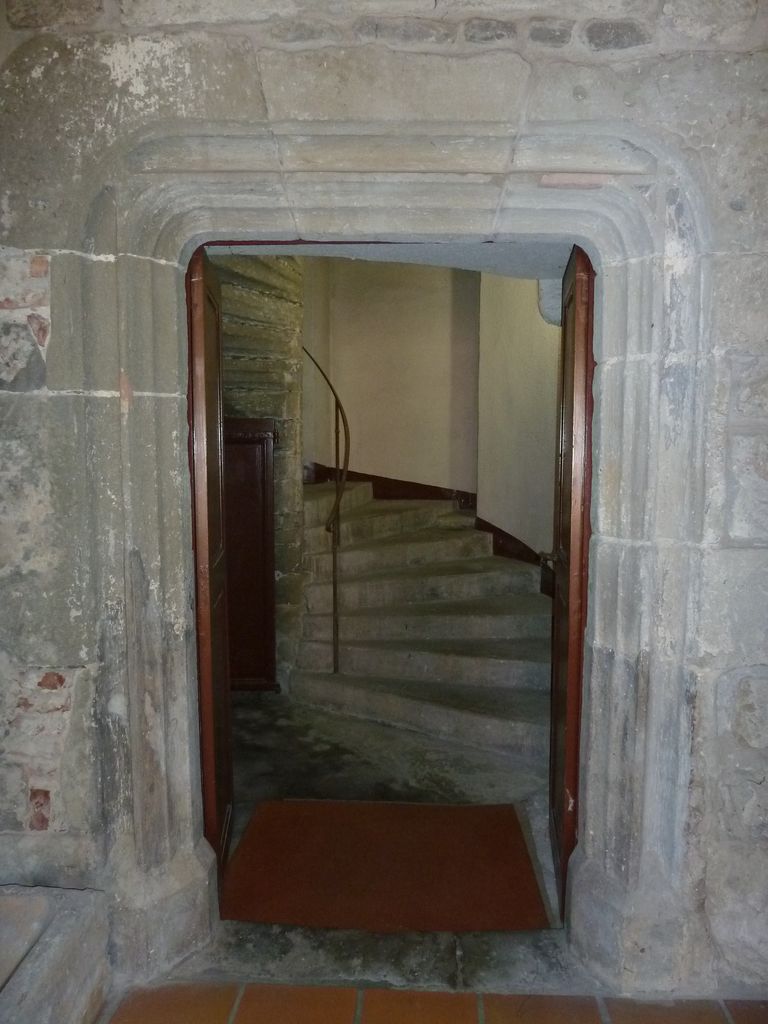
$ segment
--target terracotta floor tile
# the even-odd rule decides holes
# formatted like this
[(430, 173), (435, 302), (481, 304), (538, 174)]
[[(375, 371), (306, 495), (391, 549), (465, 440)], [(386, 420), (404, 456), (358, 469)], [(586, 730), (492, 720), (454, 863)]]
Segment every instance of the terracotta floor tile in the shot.
[(226, 1024), (240, 987), (233, 985), (172, 985), (156, 988), (139, 990), (126, 997), (111, 1020), (111, 1024)]
[(719, 1007), (715, 1002), (707, 1001), (654, 1002), (607, 999), (605, 1001), (609, 1013), (611, 1024), (725, 1024), (725, 1019)]
[(513, 995), (509, 996), (487, 995), (483, 997), (486, 1024), (601, 1024), (600, 1014), (596, 1001), (590, 997), (576, 997), (529, 995)]
[(753, 1001), (735, 1000), (727, 1000), (726, 1005), (732, 1017), (735, 1024), (768, 1024), (768, 1000)]
[(477, 997), (473, 994), (461, 994), (405, 991), (399, 990), (367, 990), (364, 994), (362, 1024), (477, 1024)]
[(235, 1018), (235, 1024), (353, 1024), (357, 995), (354, 989), (292, 986), (253, 985), (247, 987)]

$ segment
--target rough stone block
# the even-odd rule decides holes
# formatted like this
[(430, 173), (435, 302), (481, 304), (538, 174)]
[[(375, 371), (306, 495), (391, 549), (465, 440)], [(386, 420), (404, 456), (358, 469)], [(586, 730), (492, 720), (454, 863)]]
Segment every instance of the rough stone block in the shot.
[(744, 46), (748, 48), (755, 45), (757, 40), (766, 38), (766, 12), (762, 5), (754, 0), (732, 0), (727, 5), (718, 0), (665, 0), (660, 13), (659, 24), (662, 45), (667, 49), (689, 47)]
[(766, 954), (768, 947), (768, 890), (765, 885), (765, 855), (763, 844), (746, 844), (720, 836), (712, 846), (707, 860), (706, 883), (706, 904), (709, 927), (724, 963), (726, 974), (762, 986), (768, 965)]
[[(263, 87), (272, 118), (277, 121), (443, 121), (448, 122), (515, 121), (523, 109), (528, 67), (515, 53), (499, 53), (457, 57), (421, 54), (405, 54), (378, 48), (359, 48), (308, 53), (263, 53), (260, 58)], [(487, 81), (494, 81), (493, 91), (487, 89)]]
[(453, 23), (426, 19), (406, 18), (402, 19), (366, 17), (354, 22), (353, 33), (364, 42), (381, 42), (394, 45), (417, 45), (432, 44), (441, 45), (453, 42), (457, 34), (457, 26)]
[(117, 391), (119, 385), (120, 363), (117, 321), (113, 313), (117, 303), (117, 265), (110, 261), (90, 260), (75, 255), (55, 253), (51, 261), (51, 314), (55, 329), (47, 350), (46, 377), (49, 390), (92, 390)]
[(42, 28), (60, 24), (81, 24), (89, 21), (103, 11), (103, 0), (8, 0), (6, 10), (9, 23), (13, 28)]
[(768, 255), (743, 255), (733, 254), (707, 258), (709, 268), (711, 315), (711, 345), (718, 350), (739, 350), (746, 353), (763, 354), (768, 346), (768, 320), (765, 315), (764, 297), (768, 292)]
[[(45, 382), (45, 361), (42, 354), (43, 348), (36, 333), (36, 326), (29, 315), (24, 322), (0, 320), (0, 390), (15, 391), (28, 391), (41, 389)], [(46, 329), (42, 337), (48, 337)]]
[(730, 393), (729, 412), (731, 417), (742, 419), (768, 418), (768, 356), (743, 356), (733, 355), (730, 359)]
[(536, 65), (532, 68), (528, 117), (531, 122), (542, 121), (587, 120), (597, 117), (626, 118), (628, 112), (623, 100), (625, 90), (617, 68), (595, 67), (585, 65), (569, 66), (555, 63)]
[(548, 47), (559, 48), (566, 45), (570, 42), (575, 22), (569, 20), (559, 19), (549, 19), (535, 18), (530, 21), (528, 29), (528, 38), (529, 42)]
[(105, 894), (101, 892), (63, 890), (6, 886), (0, 892), (0, 920), (13, 911), (16, 917), (15, 936), (24, 928), (27, 932), (27, 947), (19, 949), (19, 960), (0, 994), (0, 1019), (18, 1024), (58, 1024), (63, 1021), (91, 1024), (98, 1018), (110, 987), (111, 973), (107, 950), (109, 927)]
[(518, 32), (516, 22), (487, 18), (469, 18), (464, 25), (464, 37), (467, 42), (483, 44), (505, 42), (516, 39)]
[(616, 20), (595, 20), (588, 22), (585, 31), (586, 42), (594, 50), (624, 50), (649, 44), (651, 38), (647, 28), (640, 23), (629, 19), (618, 19)]
[[(0, 178), (3, 182), (3, 215), (0, 219), (0, 243), (22, 247), (79, 249), (83, 239), (68, 237), (70, 218), (79, 219), (81, 201), (91, 206), (93, 183), (103, 180), (104, 170), (95, 170), (118, 135), (146, 130), (148, 123), (178, 119), (263, 121), (267, 114), (249, 39), (185, 34), (159, 36), (72, 36), (65, 39), (40, 33), (18, 47), (5, 63), (6, 101), (0, 107), (0, 133), (21, 143), (0, 150)], [(79, 187), (62, 188), (62, 182), (88, 182), (85, 192)], [(30, 191), (30, 167), (37, 168), (34, 189)], [(67, 131), (60, 130), (66, 120)]]
[[(7, 569), (0, 577), (0, 603), (8, 611), (0, 628), (0, 645), (16, 656), (21, 664), (77, 665), (92, 661), (98, 638), (94, 625), (98, 620), (91, 572), (102, 538), (93, 537), (89, 508), (102, 486), (110, 491), (111, 512), (104, 525), (114, 516), (121, 489), (114, 476), (119, 467), (119, 445), (109, 421), (109, 400), (76, 396), (28, 396), (5, 394), (0, 395), (0, 411), (4, 426), (0, 452), (0, 511), (6, 526), (0, 539), (0, 562)], [(112, 454), (103, 467), (103, 477), (94, 488), (88, 474), (88, 456), (103, 445)]]
[(731, 539), (737, 541), (768, 542), (768, 432), (765, 428), (759, 433), (734, 433), (729, 439), (726, 465), (728, 494), (727, 530)]
[(699, 615), (691, 636), (691, 656), (695, 658), (708, 658), (713, 665), (759, 665), (765, 663), (765, 652), (768, 647), (768, 627), (766, 623), (765, 610), (768, 599), (768, 551), (764, 548), (709, 549), (702, 554)]

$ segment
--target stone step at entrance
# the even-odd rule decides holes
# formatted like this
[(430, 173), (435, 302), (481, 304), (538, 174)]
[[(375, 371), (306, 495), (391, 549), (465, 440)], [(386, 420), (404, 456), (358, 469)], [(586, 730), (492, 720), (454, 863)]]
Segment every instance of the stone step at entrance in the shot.
[[(422, 602), (402, 607), (363, 609), (341, 615), (340, 634), (343, 640), (358, 641), (373, 639), (400, 640), (538, 637), (549, 639), (551, 628), (551, 600), (543, 594), (521, 594), (461, 601)], [(316, 614), (304, 617), (304, 638), (325, 641), (331, 634), (331, 615)]]
[(471, 684), (436, 682), (388, 677), (358, 676), (302, 671), (295, 676), (291, 691), (293, 698), (311, 706), (424, 732), (464, 744), (501, 750), (544, 758), (547, 751), (549, 694), (539, 689), (513, 689), (503, 686), (477, 687)]
[(300, 704), (395, 726), (478, 747), (502, 750), (544, 763), (548, 747), (551, 601), (539, 592), (539, 567), (493, 555), (490, 535), (474, 529), (474, 517), (445, 501), (373, 501), (369, 485), (355, 483), (342, 504), (339, 595), (340, 609), (340, 673), (332, 674), (332, 603), (330, 537), (323, 525), (334, 499), (333, 484), (305, 486), (306, 608), (298, 660), (291, 682), (291, 697)]

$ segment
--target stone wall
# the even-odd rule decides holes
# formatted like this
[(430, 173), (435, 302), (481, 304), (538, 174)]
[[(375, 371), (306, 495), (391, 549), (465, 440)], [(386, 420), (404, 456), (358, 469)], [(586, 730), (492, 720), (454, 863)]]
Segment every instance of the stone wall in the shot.
[(303, 511), (302, 484), (301, 417), (303, 294), (301, 261), (291, 257), (217, 256), (213, 250), (212, 259), (220, 277), (222, 290), (224, 411), (226, 416), (273, 417), (278, 433), (274, 462), (275, 482), (275, 558), (277, 615), (277, 679), (284, 685), (294, 660), (297, 639), (297, 620), (301, 606)]
[(768, 208), (765, 136), (766, 6), (751, 0), (436, 1), (338, 0), (334, 3), (166, 0), (7, 0), (0, 22), (0, 134), (0, 239), (2, 249), (0, 406), (4, 528), (0, 600), (5, 758), (0, 847), (5, 880), (102, 888), (111, 899), (113, 960), (127, 976), (154, 974), (209, 935), (214, 868), (201, 834), (186, 413), (185, 268), (193, 248), (209, 239), (465, 241), (568, 239), (586, 246), (597, 268), (593, 531), (584, 713), (582, 821), (569, 894), (572, 947), (615, 988), (702, 991), (715, 982), (759, 982), (768, 970), (765, 813), (768, 550), (766, 503)]

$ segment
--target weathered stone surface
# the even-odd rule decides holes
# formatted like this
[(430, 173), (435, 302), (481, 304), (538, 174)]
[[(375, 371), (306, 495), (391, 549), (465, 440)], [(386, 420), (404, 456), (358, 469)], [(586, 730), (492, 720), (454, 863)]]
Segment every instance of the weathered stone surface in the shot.
[[(23, 665), (81, 665), (95, 660), (97, 611), (90, 572), (98, 553), (89, 523), (89, 507), (99, 499), (101, 487), (110, 492), (109, 506), (115, 515), (119, 500), (115, 456), (120, 449), (116, 432), (119, 401), (115, 399), (39, 395), (29, 398), (20, 394), (0, 395), (0, 421), (4, 427), (0, 450), (0, 510), (4, 526), (0, 539), (0, 602), (7, 611), (0, 626), (0, 645)], [(85, 460), (104, 450), (111, 452), (111, 467), (95, 487), (88, 478)]]
[(9, 322), (0, 320), (0, 390), (22, 391), (39, 389), (45, 383), (45, 364), (38, 339), (35, 334), (32, 323)]
[(759, 433), (734, 433), (730, 438), (726, 462), (730, 493), (727, 527), (730, 538), (737, 541), (768, 541), (768, 431), (763, 423)]
[(4, 253), (0, 251), (2, 278), (0, 285), (0, 311), (41, 309), (45, 311), (50, 304), (49, 267), (49, 257), (44, 254), (19, 254), (11, 252)]
[(454, 24), (426, 19), (399, 19), (366, 17), (355, 22), (353, 28), (354, 34), (364, 42), (377, 41), (392, 44), (414, 45), (423, 44), (445, 44), (455, 40), (458, 27)]
[[(5, 683), (2, 698), (3, 720), (6, 724), (2, 747), (3, 762), (11, 768), (15, 786), (5, 786), (0, 816), (9, 831), (83, 831), (94, 823), (97, 807), (92, 727), (93, 707), (93, 680), (90, 671), (84, 668), (45, 671), (39, 666), (21, 668), (0, 651)], [(51, 677), (61, 682), (53, 688), (44, 685)]]
[(532, 19), (529, 24), (528, 33), (528, 41), (544, 46), (559, 48), (570, 42), (575, 22), (561, 19)]
[(501, 42), (513, 40), (517, 37), (517, 24), (513, 21), (505, 21), (487, 18), (471, 18), (464, 24), (464, 37), (467, 42), (476, 43)]
[(764, 44), (766, 39), (766, 13), (758, 0), (733, 0), (727, 4), (714, 0), (666, 0), (662, 6), (659, 22), (664, 38), (669, 44), (685, 42), (696, 45), (748, 45), (750, 40), (755, 50)]
[(336, 135), (330, 147), (327, 137), (320, 139), (311, 135), (282, 133), (278, 135), (278, 144), (283, 165), (286, 170), (374, 172), (440, 171), (448, 160), (457, 171), (493, 173), (503, 173), (509, 166), (513, 137), (511, 131), (496, 137), (481, 136), (452, 136), (448, 134), (426, 135), (416, 131), (412, 136)]
[(269, 35), (275, 42), (294, 44), (302, 44), (314, 42), (336, 42), (342, 38), (342, 33), (336, 25), (328, 22), (316, 19), (286, 19), (273, 20), (269, 25)]
[(107, 902), (104, 892), (5, 886), (0, 891), (0, 917), (6, 914), (9, 906), (15, 901), (19, 908), (17, 912), (22, 922), (35, 915), (37, 920), (29, 935), (30, 946), (0, 993), (0, 1019), (20, 1024), (55, 1024), (64, 1020), (86, 1024), (96, 1022), (109, 991), (112, 972), (108, 955), (109, 930)]
[(47, 27), (60, 24), (81, 24), (89, 21), (103, 11), (103, 0), (7, 0), (6, 10), (9, 23), (13, 28), (34, 28)]
[(734, 356), (729, 360), (730, 368), (730, 400), (729, 407), (730, 415), (735, 418), (768, 420), (768, 356)]
[[(105, 841), (118, 885), (114, 945), (123, 963), (151, 973), (155, 938), (159, 957), (181, 955), (207, 931), (210, 868), (184, 861), (200, 829), (194, 686), (182, 276), (178, 254), (205, 237), (458, 238), (480, 242), (540, 234), (592, 246), (598, 266), (593, 573), (585, 711), (589, 732), (581, 872), (574, 869), (572, 934), (600, 968), (624, 985), (683, 985), (715, 957), (721, 975), (750, 980), (765, 976), (764, 817), (764, 666), (766, 645), (765, 295), (768, 290), (764, 55), (743, 53), (765, 44), (765, 12), (754, 1), (622, 0), (490, 0), (479, 9), (451, 0), (336, 0), (335, 4), (122, 0), (125, 34), (10, 36), (18, 46), (0, 72), (0, 131), (15, 143), (0, 154), (0, 232), (29, 253), (1, 256), (0, 322), (10, 324), (7, 366), (45, 358), (48, 396), (4, 392), (0, 505), (6, 514), (0, 573), (0, 644), (18, 668), (13, 688), (14, 755), (0, 781), (3, 860), (14, 877), (93, 885)], [(35, 719), (69, 724), (64, 746), (43, 731), (40, 749), (80, 784), (65, 793), (51, 773), (34, 774), (20, 751)], [(237, 397), (254, 404), (258, 359), (238, 357), (252, 305), (239, 293), (229, 336), (243, 381)], [(295, 425), (301, 410), (286, 399), (292, 366), (274, 363), (267, 398)], [(98, 841), (86, 831), (100, 809), (85, 780), (88, 757), (100, 766), (108, 807)], [(281, 486), (282, 529), (295, 530), (301, 491)], [(126, 632), (124, 606), (131, 550), (138, 558), (132, 628)], [(370, 45), (339, 48), (362, 18), (375, 25)], [(94, 756), (87, 725), (90, 702), (97, 702), (101, 754)], [(523, 111), (538, 140), (512, 151)], [(167, 793), (154, 795), (141, 763), (159, 766)], [(286, 601), (298, 600), (302, 580), (291, 571), (280, 585)], [(689, 715), (696, 719), (696, 767), (688, 771)], [(53, 251), (50, 342), (46, 260), (36, 250)], [(519, 43), (502, 26), (517, 26), (527, 62), (506, 51)], [(293, 655), (290, 638), (280, 642), (281, 671)], [(703, 913), (709, 915), (712, 946), (700, 940)], [(296, 546), (281, 542), (280, 553), (293, 568)], [(81, 693), (69, 711), (43, 710)], [(111, 2), (102, 25), (116, 25), (117, 4)], [(699, 521), (713, 509), (704, 547)], [(207, 33), (205, 23), (235, 26)], [(37, 12), (63, 10), (48, 0)]]
[[(263, 53), (260, 58), (263, 86), (271, 117), (276, 120), (418, 121), (472, 122), (515, 119), (521, 112), (528, 70), (524, 62), (514, 53), (496, 53), (457, 60), (435, 55), (408, 55), (375, 48), (364, 48), (313, 53)], [(494, 90), (489, 94), (485, 82), (494, 80)]]
[[(67, 219), (76, 199), (77, 188), (61, 189), (61, 182), (79, 183), (92, 174), (120, 133), (129, 133), (175, 117), (262, 120), (266, 113), (249, 40), (223, 36), (211, 46), (202, 34), (154, 37), (68, 36), (66, 40), (53, 36), (36, 36), (16, 50), (0, 71), (0, 131), (4, 137), (25, 138), (25, 146), (4, 146), (0, 155), (0, 244), (20, 239), (25, 249), (40, 243), (43, 248), (79, 248), (81, 240), (72, 246), (66, 236)], [(34, 195), (30, 196), (30, 166), (55, 168), (55, 173), (36, 175)], [(66, 114), (61, 108), (62, 96), (73, 100)], [(31, 121), (25, 111), (33, 111)]]
[(650, 41), (650, 36), (646, 27), (639, 23), (628, 19), (618, 20), (597, 20), (589, 22), (586, 27), (585, 36), (590, 47), (595, 50), (623, 50), (645, 45)]
[[(594, 427), (593, 445), (597, 456), (596, 484), (599, 495), (593, 515), (599, 533), (612, 537), (647, 538), (650, 527), (649, 511), (645, 504), (649, 470), (647, 454), (650, 446), (650, 425), (647, 414), (650, 397), (655, 385), (655, 373), (649, 363), (638, 361), (630, 363), (614, 363), (597, 367), (594, 379), (594, 392), (603, 412)], [(634, 439), (631, 468), (627, 475), (618, 470), (626, 456), (623, 440), (626, 436)]]
[(713, 349), (724, 351), (732, 350), (755, 355), (764, 354), (768, 345), (768, 326), (761, 297), (768, 294), (768, 255), (752, 254), (738, 255), (716, 255), (708, 259), (711, 303), (711, 344)]
[(715, 665), (729, 666), (740, 665), (758, 665), (764, 663), (768, 634), (764, 611), (768, 593), (768, 552), (763, 547), (710, 550), (702, 555), (701, 578), (701, 603), (698, 620), (690, 641), (692, 657), (707, 658)]
[(717, 767), (707, 787), (710, 854), (706, 877), (708, 919), (724, 961), (724, 977), (744, 976), (759, 984), (764, 967), (764, 948), (768, 935), (766, 920), (768, 901), (763, 883), (763, 849), (768, 838), (768, 794), (765, 790), (765, 770), (768, 729), (765, 710), (768, 704), (768, 671), (763, 663), (726, 671), (711, 682), (714, 692), (714, 737), (705, 745), (710, 764)]

